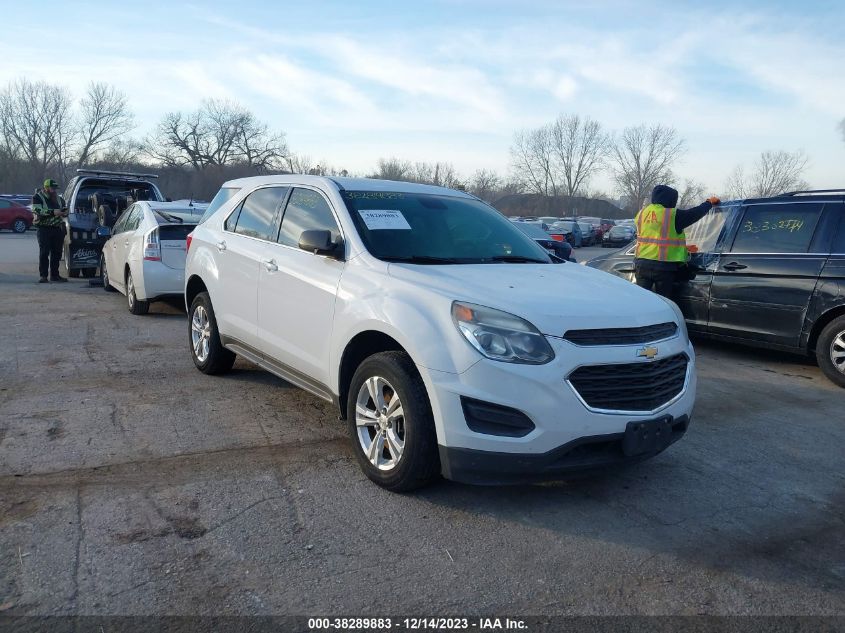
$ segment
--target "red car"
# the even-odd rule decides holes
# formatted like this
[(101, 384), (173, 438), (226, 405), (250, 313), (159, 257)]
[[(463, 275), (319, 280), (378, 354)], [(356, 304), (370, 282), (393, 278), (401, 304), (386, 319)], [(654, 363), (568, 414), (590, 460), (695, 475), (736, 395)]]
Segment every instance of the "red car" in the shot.
[(0, 198), (0, 229), (8, 229), (18, 233), (23, 233), (32, 225), (33, 216), (29, 208), (15, 201)]

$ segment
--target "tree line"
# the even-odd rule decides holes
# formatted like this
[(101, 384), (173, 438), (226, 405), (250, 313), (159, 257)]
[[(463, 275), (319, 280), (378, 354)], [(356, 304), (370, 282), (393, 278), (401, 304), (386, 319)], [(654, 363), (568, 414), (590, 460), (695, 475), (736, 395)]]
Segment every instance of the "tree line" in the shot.
[[(284, 132), (271, 127), (242, 105), (226, 100), (206, 99), (195, 110), (166, 112), (152, 131), (144, 136), (133, 136), (138, 127), (126, 95), (109, 84), (92, 82), (78, 100), (63, 86), (17, 79), (0, 91), (0, 192), (29, 192), (47, 176), (67, 181), (79, 167), (158, 173), (161, 187), (169, 196), (209, 199), (226, 179), (269, 173), (301, 173), (344, 176), (353, 175), (434, 184), (466, 190), (490, 202), (515, 194), (534, 194), (546, 199), (583, 197), (610, 200), (634, 213), (659, 181), (674, 185), (681, 192), (679, 206), (692, 206), (705, 196), (705, 186), (694, 178), (683, 178), (675, 171), (687, 152), (687, 143), (674, 128), (661, 125), (636, 125), (613, 134), (599, 122), (576, 114), (562, 114), (547, 125), (515, 132), (510, 150), (510, 170), (506, 175), (482, 168), (468, 176), (460, 175), (449, 161), (414, 162), (393, 157), (381, 158), (369, 173), (354, 173), (291, 151)], [(726, 198), (770, 195), (807, 186), (802, 177), (810, 160), (800, 151), (764, 151), (749, 170), (738, 164), (726, 181), (722, 194)], [(605, 172), (614, 184), (618, 198), (589, 189), (595, 177)], [(845, 140), (845, 120), (839, 125)]]

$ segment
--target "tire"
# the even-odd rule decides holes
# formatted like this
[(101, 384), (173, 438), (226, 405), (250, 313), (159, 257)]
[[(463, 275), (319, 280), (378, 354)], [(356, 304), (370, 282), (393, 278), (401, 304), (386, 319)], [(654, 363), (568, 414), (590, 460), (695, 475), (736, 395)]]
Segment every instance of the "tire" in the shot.
[(101, 254), (100, 263), (100, 269), (101, 279), (103, 283), (103, 287), (106, 292), (114, 292), (115, 290), (109, 283), (108, 273), (105, 260), (105, 256)]
[(78, 278), (80, 275), (80, 269), (74, 269), (68, 268), (67, 271), (67, 276), (71, 278)]
[(201, 292), (194, 299), (189, 310), (188, 329), (189, 344), (192, 358), (196, 367), (205, 374), (212, 375), (226, 373), (231, 369), (236, 357), (235, 353), (222, 346), (213, 309), (208, 292)]
[(96, 268), (85, 268), (80, 270), (83, 278), (93, 278), (96, 274)]
[(833, 319), (821, 332), (816, 345), (816, 357), (819, 365), (826, 377), (839, 387), (845, 387), (845, 315)]
[[(363, 361), (356, 371), (350, 383), (347, 405), (347, 422), (356, 458), (367, 477), (380, 486), (394, 492), (405, 492), (425, 486), (440, 475), (440, 464), (433, 416), (427, 392), (417, 369), (410, 357), (405, 352), (391, 351), (372, 355)], [(397, 396), (402, 413), (391, 419), (391, 405)], [(377, 398), (381, 400), (381, 411), (388, 411), (387, 415), (378, 415)]]
[(126, 294), (129, 312), (135, 315), (144, 315), (148, 313), (149, 309), (149, 301), (143, 301), (138, 299), (135, 290), (131, 271), (128, 271), (126, 277)]
[(28, 228), (29, 228), (25, 220), (19, 218), (14, 221), (12, 229), (15, 233), (25, 233)]

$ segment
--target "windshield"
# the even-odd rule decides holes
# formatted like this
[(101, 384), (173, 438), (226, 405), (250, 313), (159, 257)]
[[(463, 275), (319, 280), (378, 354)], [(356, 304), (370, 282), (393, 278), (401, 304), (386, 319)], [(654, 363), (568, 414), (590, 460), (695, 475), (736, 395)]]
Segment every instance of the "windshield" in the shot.
[(559, 221), (554, 223), (551, 228), (569, 231), (573, 231), (573, 222), (569, 221)]
[(623, 226), (616, 226), (610, 229), (610, 235), (616, 236), (619, 235), (626, 235), (634, 233), (633, 227)]
[(549, 234), (541, 228), (540, 224), (535, 224), (523, 222), (517, 222), (513, 224), (522, 231), (526, 235), (533, 239), (538, 239), (549, 240)]
[(444, 264), (462, 264), (508, 262), (551, 263), (548, 253), (494, 209), (474, 199), (439, 195), (395, 192), (367, 191), (341, 191), (342, 196), (357, 230), (369, 252), (375, 257), (388, 261), (407, 261), (415, 263)]

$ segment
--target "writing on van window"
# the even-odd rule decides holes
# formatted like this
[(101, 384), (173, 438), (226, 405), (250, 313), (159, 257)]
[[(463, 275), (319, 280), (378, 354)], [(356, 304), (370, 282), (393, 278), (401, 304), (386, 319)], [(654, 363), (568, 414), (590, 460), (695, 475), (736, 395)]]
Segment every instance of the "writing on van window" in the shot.
[(406, 196), (402, 193), (392, 192), (362, 191), (346, 191), (342, 194), (348, 199), (402, 199)]
[(805, 225), (804, 220), (796, 218), (780, 219), (767, 220), (755, 223), (753, 220), (746, 220), (743, 226), (743, 232), (757, 233), (763, 231), (786, 231), (791, 232), (800, 231)]

